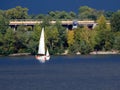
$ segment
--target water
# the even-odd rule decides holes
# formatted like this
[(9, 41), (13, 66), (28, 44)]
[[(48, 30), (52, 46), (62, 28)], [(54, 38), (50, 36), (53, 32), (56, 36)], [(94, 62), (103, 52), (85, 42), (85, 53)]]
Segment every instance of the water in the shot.
[(52, 56), (49, 62), (42, 64), (38, 61), (32, 56), (22, 57), (0, 57), (0, 90), (120, 90), (120, 55), (98, 55), (92, 56), (87, 55), (89, 56)]

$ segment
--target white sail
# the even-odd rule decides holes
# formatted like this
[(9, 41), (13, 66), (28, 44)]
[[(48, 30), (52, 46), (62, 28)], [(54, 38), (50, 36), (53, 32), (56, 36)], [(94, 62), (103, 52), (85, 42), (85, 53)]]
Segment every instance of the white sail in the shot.
[(49, 52), (47, 48), (46, 55), (46, 60), (49, 60), (50, 58)]
[(47, 56), (49, 56), (49, 52), (47, 48), (46, 55)]
[(45, 46), (44, 33), (44, 28), (42, 28), (40, 39), (39, 44), (38, 50), (38, 54), (45, 54)]

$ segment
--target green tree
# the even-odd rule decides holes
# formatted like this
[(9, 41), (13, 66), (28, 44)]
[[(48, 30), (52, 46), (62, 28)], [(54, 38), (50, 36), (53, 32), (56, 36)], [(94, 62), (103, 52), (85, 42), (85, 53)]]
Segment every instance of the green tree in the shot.
[(59, 50), (58, 45), (59, 41), (58, 43), (59, 39), (59, 33), (57, 27), (53, 26), (48, 26), (50, 27), (45, 27), (46, 39), (47, 46), (50, 50), (51, 54), (56, 54), (58, 51)]
[(75, 39), (75, 35), (73, 34), (75, 34), (73, 30), (68, 30), (67, 35), (67, 40), (69, 52), (71, 54), (75, 54), (76, 52), (76, 48)]
[(0, 15), (0, 33), (5, 34), (7, 29), (9, 25), (9, 22), (4, 16)]
[(29, 42), (29, 46), (28, 46), (30, 51), (32, 54), (36, 54), (38, 49), (39, 41), (42, 28), (41, 27), (39, 24), (36, 24), (33, 29), (33, 32), (31, 34), (31, 38)]
[(78, 28), (74, 30), (75, 36), (74, 34), (75, 40), (75, 41), (74, 45), (75, 43), (74, 47), (75, 46), (77, 50), (74, 51), (79, 52), (80, 52), (81, 47), (80, 49), (81, 39), (81, 34), (82, 28)]
[[(69, 37), (70, 42), (69, 40), (68, 45), (69, 46), (69, 48), (68, 46), (69, 54), (77, 54), (75, 53), (80, 52), (80, 44), (81, 36), (80, 38), (81, 28), (75, 28), (77, 29), (73, 29), (72, 33), (70, 30)], [(72, 38), (71, 35), (70, 34), (72, 34)], [(74, 36), (73, 37), (73, 35), (74, 35)], [(68, 37), (67, 36), (67, 38), (68, 38)]]
[(53, 11), (52, 11), (48, 13), (51, 18), (52, 16), (52, 19), (57, 19), (58, 17), (57, 18), (57, 13)]
[(118, 32), (114, 34), (114, 39), (115, 37), (113, 47), (115, 50), (119, 50), (120, 53), (120, 32)]
[(33, 38), (35, 41), (39, 41), (40, 37), (41, 29), (42, 29), (40, 25), (38, 24), (36, 24), (33, 29)]
[(115, 32), (120, 31), (120, 11), (116, 11), (118, 12), (114, 13), (110, 21), (111, 25), (112, 32), (113, 31)]
[(80, 49), (81, 54), (88, 54), (92, 51), (93, 51), (96, 44), (96, 39), (95, 41), (96, 37), (96, 32), (94, 30), (90, 30), (86, 27), (85, 27), (81, 30), (80, 37), (81, 40), (80, 41), (80, 45), (81, 51)]
[(5, 16), (9, 18), (10, 19), (24, 19), (28, 18), (28, 9), (27, 8), (23, 8), (20, 6), (18, 6), (15, 8), (10, 9), (5, 12)]
[(41, 25), (42, 27), (49, 26), (50, 26), (50, 24), (51, 18), (48, 16), (47, 16), (43, 18), (43, 21)]
[[(79, 11), (78, 18), (83, 19), (81, 20), (88, 19), (93, 19), (88, 17), (92, 17), (94, 11), (95, 10), (87, 6), (83, 6), (79, 8)], [(96, 18), (95, 15), (94, 17)]]
[(114, 12), (112, 11), (106, 11), (105, 14), (106, 19), (109, 20), (110, 20)]
[(78, 17), (79, 19), (86, 20), (84, 19), (91, 20), (96, 20), (101, 14), (105, 14), (104, 13), (103, 11), (99, 11), (95, 9), (91, 8), (87, 6), (82, 6), (79, 8)]
[(95, 47), (96, 50), (111, 50), (113, 45), (112, 46), (114, 38), (113, 36), (113, 32), (112, 34), (110, 25), (107, 25), (106, 23), (106, 19), (103, 15), (101, 16), (100, 17), (97, 21), (98, 22), (98, 26), (94, 29), (98, 30), (96, 31), (97, 33), (97, 39), (96, 37), (97, 45)]
[(114, 40), (113, 33), (110, 31), (102, 31), (104, 32), (100, 32), (99, 39), (100, 37), (100, 41), (98, 42), (99, 46), (99, 49), (102, 50), (107, 51), (112, 49), (113, 48), (113, 44)]
[(77, 17), (76, 13), (72, 12), (69, 12), (69, 15), (71, 16), (71, 20), (72, 19), (78, 18)]
[(3, 44), (4, 46), (3, 41), (4, 41), (3, 38), (3, 34), (0, 33), (0, 54), (3, 54)]
[(35, 16), (35, 19), (39, 19), (42, 20), (47, 16), (43, 14), (38, 14), (40, 15)]
[(15, 31), (15, 35), (16, 43), (15, 41), (16, 51), (19, 53), (23, 53), (28, 52), (28, 50), (27, 46), (29, 42), (30, 38), (29, 40), (30, 30), (29, 32), (26, 28), (26, 26), (19, 26), (17, 29), (16, 33)]
[(13, 30), (9, 28), (8, 27), (7, 31), (4, 36), (3, 41), (3, 45), (2, 49), (3, 49), (2, 53), (6, 55), (7, 55), (11, 54), (15, 52), (15, 39), (14, 34), (15, 34)]
[(60, 11), (54, 11), (56, 12), (52, 11), (48, 13), (51, 18), (56, 20), (57, 19), (75, 19), (76, 18), (76, 14), (74, 12), (70, 12)]
[(107, 28), (106, 19), (104, 16), (105, 15), (101, 15), (97, 21), (99, 30), (102, 30), (103, 31)]
[(81, 40), (80, 45), (80, 50), (81, 54), (88, 54), (92, 51), (90, 46), (89, 45), (85, 40)]
[(58, 20), (55, 25), (55, 26), (57, 29), (59, 34), (57, 35), (59, 35), (58, 38), (58, 45), (57, 45), (59, 49), (59, 53), (63, 53), (67, 47), (68, 46), (67, 43), (67, 39), (66, 35), (67, 31), (65, 27), (64, 28)]

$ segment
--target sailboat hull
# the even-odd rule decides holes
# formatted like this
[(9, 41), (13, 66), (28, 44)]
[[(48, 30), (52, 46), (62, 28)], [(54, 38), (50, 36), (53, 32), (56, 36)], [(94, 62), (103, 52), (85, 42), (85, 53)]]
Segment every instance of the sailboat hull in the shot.
[(35, 58), (40, 61), (40, 62), (45, 63), (46, 59), (46, 56), (40, 56), (36, 55)]
[(46, 57), (47, 62), (50, 58), (50, 56), (46, 56)]

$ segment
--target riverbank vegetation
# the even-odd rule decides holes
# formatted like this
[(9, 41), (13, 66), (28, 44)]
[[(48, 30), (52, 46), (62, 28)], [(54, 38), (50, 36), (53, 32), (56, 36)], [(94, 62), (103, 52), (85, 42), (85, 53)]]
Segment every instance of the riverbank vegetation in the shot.
[[(47, 13), (49, 14), (29, 15), (28, 13), (28, 9), (20, 6), (11, 9), (5, 10), (0, 10), (0, 55), (8, 55), (16, 53), (30, 53), (33, 55), (37, 53), (38, 45), (41, 29), (43, 26), (45, 29), (45, 33), (46, 41), (45, 39), (46, 44), (49, 49), (51, 54), (55, 55), (56, 54), (62, 54), (66, 51), (70, 54), (77, 54), (75, 53), (88, 54), (94, 51), (116, 51), (120, 52), (120, 12), (119, 10), (115, 12), (98, 10), (91, 8), (87, 6), (83, 6), (78, 9), (78, 14), (75, 13), (71, 11), (72, 12), (58, 11), (51, 11)], [(90, 29), (86, 26), (78, 26), (77, 28), (70, 30), (67, 29), (60, 24), (59, 20), (62, 20), (60, 19), (68, 20), (66, 19), (75, 20), (93, 20), (97, 22), (98, 24), (95, 28), (91, 29)], [(43, 20), (43, 24), (36, 24), (34, 27), (21, 25), (20, 27), (19, 25), (15, 31), (9, 25), (9, 21), (14, 19), (34, 19), (39, 20), (37, 19)], [(49, 23), (50, 19), (51, 20), (55, 20), (58, 22), (54, 25)], [(108, 25), (107, 22), (111, 22)]]

